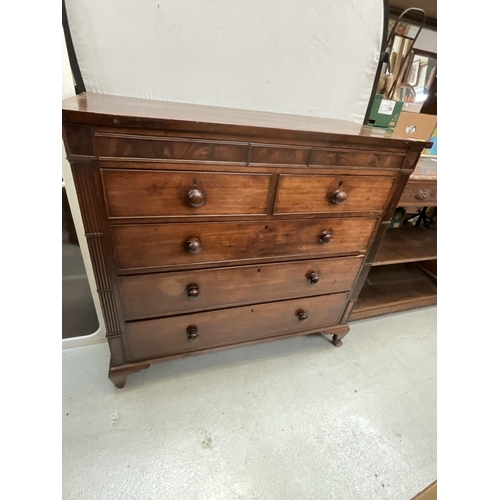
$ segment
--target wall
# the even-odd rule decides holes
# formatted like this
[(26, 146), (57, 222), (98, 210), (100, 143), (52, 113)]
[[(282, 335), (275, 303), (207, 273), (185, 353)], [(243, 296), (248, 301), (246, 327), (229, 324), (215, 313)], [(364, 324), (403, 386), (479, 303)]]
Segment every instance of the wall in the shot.
[[(66, 158), (66, 152), (62, 144), (62, 176), (66, 191), (83, 259), (99, 323), (99, 327), (97, 331), (90, 335), (82, 337), (62, 340), (63, 348), (73, 347), (92, 344), (105, 341), (105, 333), (104, 322), (97, 292), (96, 284), (92, 268), (89, 251), (84, 233), (83, 223), (77, 198), (74, 184), (69, 163)], [(65, 40), (64, 33), (61, 27), (62, 37), (62, 100), (75, 95), (74, 85)]]
[[(423, 28), (417, 39), (415, 43), (415, 48), (435, 53), (437, 54), (437, 31), (432, 30), (425, 28)], [(414, 37), (418, 29), (417, 27), (412, 26), (409, 31), (409, 36)]]

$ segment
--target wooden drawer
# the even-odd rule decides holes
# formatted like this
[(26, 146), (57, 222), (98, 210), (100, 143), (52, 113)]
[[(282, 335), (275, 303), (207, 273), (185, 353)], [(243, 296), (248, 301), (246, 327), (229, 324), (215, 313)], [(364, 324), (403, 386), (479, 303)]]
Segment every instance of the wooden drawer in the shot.
[(273, 145), (251, 144), (249, 158), (249, 165), (273, 165), (306, 166), (309, 154), (310, 154), (310, 148), (304, 147), (296, 147)]
[(178, 314), (232, 305), (254, 303), (348, 291), (352, 287), (362, 262), (362, 257), (347, 257), (345, 258), (332, 258), (276, 264), (267, 264), (154, 274), (124, 277), (120, 278), (120, 287), (126, 320)]
[(354, 212), (381, 212), (385, 205), (394, 182), (394, 178), (388, 177), (362, 176), (302, 175), (280, 175), (277, 198), (274, 210), (274, 214), (305, 213), (331, 213)]
[[(284, 335), (304, 331), (320, 331), (339, 323), (346, 303), (347, 293), (328, 295), (219, 310), (174, 317), (126, 323), (125, 339), (128, 349), (130, 360), (136, 360), (195, 351)], [(191, 340), (187, 339), (189, 330), (191, 335)], [(301, 322), (299, 318), (306, 321)]]
[(350, 151), (344, 150), (322, 149), (316, 148), (312, 149), (309, 161), (309, 166), (351, 166), (377, 168), (385, 168), (398, 169), (402, 166), (404, 159), (404, 155), (372, 152), (364, 151)]
[(187, 216), (191, 217), (213, 215), (264, 215), (267, 211), (271, 174), (207, 173), (194, 171), (186, 172), (177, 171), (102, 169), (102, 176), (109, 218), (126, 217)]
[(400, 200), (399, 204), (402, 205), (435, 206), (437, 205), (437, 183), (433, 181), (412, 181), (410, 180), (407, 185)]
[(94, 149), (96, 156), (105, 158), (114, 157), (165, 159), (184, 161), (194, 161), (246, 163), (248, 154), (248, 144), (244, 143), (220, 141), (176, 138), (169, 137), (126, 135), (96, 132), (94, 139)]
[(171, 224), (141, 224), (113, 226), (112, 230), (115, 248), (115, 255), (119, 270), (132, 270), (213, 264), (219, 265), (225, 262), (246, 261), (296, 257), (308, 258), (338, 254), (361, 253), (366, 251), (372, 233), (377, 222), (375, 218), (354, 218), (331, 218), (308, 220), (268, 220), (260, 222), (181, 223)]

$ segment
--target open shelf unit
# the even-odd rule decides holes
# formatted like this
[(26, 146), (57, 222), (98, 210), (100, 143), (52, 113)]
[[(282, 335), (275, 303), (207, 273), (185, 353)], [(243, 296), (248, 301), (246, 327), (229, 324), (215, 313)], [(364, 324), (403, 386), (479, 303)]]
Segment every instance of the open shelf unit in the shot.
[(437, 304), (437, 281), (417, 263), (407, 263), (405, 264), (391, 264), (382, 266), (372, 267), (351, 315), (351, 321), (358, 320), (380, 315), (412, 309), (425, 306)]
[(437, 259), (437, 230), (424, 227), (407, 226), (388, 230), (374, 260), (372, 266), (377, 266)]
[(437, 229), (420, 226), (416, 227), (408, 223), (401, 227), (388, 230), (374, 260), (366, 281), (350, 316), (350, 321), (354, 321), (367, 318), (437, 304)]
[(366, 281), (350, 316), (351, 321), (437, 304), (437, 229), (420, 226), (416, 227), (408, 223), (401, 227), (388, 230), (374, 260)]
[[(432, 207), (437, 207), (437, 158), (422, 155), (400, 199), (399, 206), (406, 208), (406, 219), (400, 227), (388, 229), (373, 261), (370, 271), (348, 321), (353, 321), (394, 312), (397, 312), (437, 304), (437, 235), (436, 212)], [(431, 212), (431, 219), (426, 218), (427, 212)], [(399, 221), (394, 217), (394, 223)]]

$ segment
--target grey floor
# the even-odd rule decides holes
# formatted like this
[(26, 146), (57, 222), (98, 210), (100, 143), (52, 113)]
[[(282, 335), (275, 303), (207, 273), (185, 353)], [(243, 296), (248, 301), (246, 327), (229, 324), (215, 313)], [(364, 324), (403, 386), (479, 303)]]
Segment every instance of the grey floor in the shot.
[(335, 348), (319, 335), (300, 337), (152, 365), (148, 370), (130, 376), (125, 388), (117, 391), (107, 378), (108, 349), (106, 344), (63, 350), (63, 499), (127, 499), (140, 500), (255, 499), (272, 500), (331, 499), (351, 500), (393, 499), (407, 500), (436, 479), (436, 307), (432, 307), (354, 323), (341, 349)]

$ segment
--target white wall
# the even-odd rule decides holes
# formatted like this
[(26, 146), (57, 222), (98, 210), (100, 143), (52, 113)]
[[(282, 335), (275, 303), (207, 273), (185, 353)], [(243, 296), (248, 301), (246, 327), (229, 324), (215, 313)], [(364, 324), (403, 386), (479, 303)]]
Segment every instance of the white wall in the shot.
[[(432, 30), (425, 28), (423, 28), (417, 39), (415, 43), (415, 48), (435, 53), (437, 54), (437, 31)], [(417, 27), (412, 26), (409, 31), (409, 36), (414, 37), (418, 29)]]
[[(62, 144), (62, 176), (80, 246), (91, 291), (99, 323), (99, 327), (97, 331), (83, 337), (67, 339), (63, 339), (63, 348), (81, 346), (105, 341), (105, 330), (102, 312), (96, 290), (96, 284), (92, 268), (89, 251), (84, 233), (83, 223), (77, 198), (74, 184), (69, 163), (66, 158), (66, 152)], [(62, 35), (62, 100), (75, 95), (74, 84), (65, 41), (64, 33), (61, 27)]]
[(372, 89), (379, 58), (383, 19), (383, 0), (289, 0), (285, 1), (253, 0), (66, 0), (67, 12), (73, 41), (87, 91), (136, 97), (344, 119), (362, 123)]
[(75, 91), (69, 59), (66, 46), (65, 37), (63, 29), (61, 29), (62, 35), (62, 40), (61, 44), (62, 50), (62, 98), (63, 100), (72, 96), (75, 95)]

